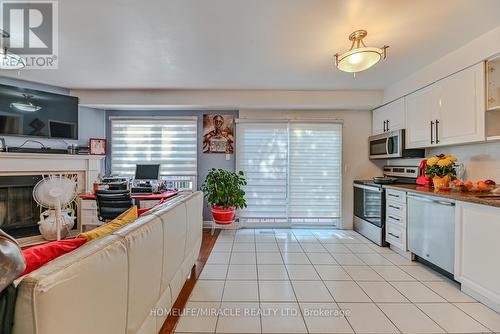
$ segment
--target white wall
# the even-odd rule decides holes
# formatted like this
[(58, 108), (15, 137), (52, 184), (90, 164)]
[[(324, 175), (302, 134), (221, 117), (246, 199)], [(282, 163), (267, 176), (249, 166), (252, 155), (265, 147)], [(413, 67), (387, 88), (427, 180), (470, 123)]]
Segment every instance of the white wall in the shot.
[(385, 89), (384, 94), (384, 103), (389, 102), (423, 87), (474, 64), (478, 63), (496, 54), (500, 53), (500, 25), (498, 27), (482, 35), (461, 47), (425, 67), (400, 81), (393, 84)]
[(343, 173), (342, 206), (343, 224), (342, 228), (347, 229), (352, 229), (353, 221), (353, 188), (352, 184), (354, 179), (370, 179), (374, 176), (381, 175), (381, 170), (368, 159), (368, 141), (367, 139), (371, 132), (371, 111), (353, 111), (299, 110), (240, 110), (239, 117), (249, 119), (307, 119), (334, 118), (343, 120)]

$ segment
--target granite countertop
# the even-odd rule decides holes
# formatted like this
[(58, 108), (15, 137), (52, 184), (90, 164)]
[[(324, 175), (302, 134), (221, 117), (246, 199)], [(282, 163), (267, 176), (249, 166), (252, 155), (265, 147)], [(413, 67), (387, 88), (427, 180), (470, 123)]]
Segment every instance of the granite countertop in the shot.
[(414, 184), (395, 184), (393, 185), (384, 185), (384, 188), (390, 189), (401, 190), (409, 192), (418, 193), (424, 195), (446, 198), (458, 201), (470, 202), (485, 205), (492, 206), (500, 208), (500, 194), (486, 193), (482, 193), (450, 191), (442, 191), (434, 192), (433, 188), (426, 187)]

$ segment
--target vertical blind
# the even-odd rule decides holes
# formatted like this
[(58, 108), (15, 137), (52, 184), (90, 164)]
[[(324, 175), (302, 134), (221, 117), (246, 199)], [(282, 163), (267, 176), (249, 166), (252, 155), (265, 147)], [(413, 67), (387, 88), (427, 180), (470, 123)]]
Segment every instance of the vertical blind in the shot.
[(342, 159), (342, 125), (337, 123), (290, 122), (284, 123), (246, 123), (238, 123), (237, 150), (237, 169), (244, 171), (249, 185), (245, 188), (248, 207), (240, 211), (240, 218), (251, 223), (265, 222), (286, 223), (301, 225), (338, 225), (341, 217), (341, 181)]
[(164, 178), (173, 176), (182, 178), (189, 177), (195, 178), (197, 174), (197, 118), (133, 118), (129, 119), (121, 118), (111, 118), (111, 165), (112, 173), (125, 176), (134, 176), (136, 164), (160, 164), (160, 176)]

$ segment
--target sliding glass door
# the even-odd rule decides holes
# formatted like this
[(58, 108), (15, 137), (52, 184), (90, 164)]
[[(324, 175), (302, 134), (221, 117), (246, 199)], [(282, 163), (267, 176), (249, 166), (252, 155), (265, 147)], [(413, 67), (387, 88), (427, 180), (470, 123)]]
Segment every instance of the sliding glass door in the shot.
[(342, 124), (330, 122), (240, 122), (237, 126), (237, 169), (245, 172), (248, 184), (245, 190), (248, 207), (238, 212), (244, 226), (280, 227), (297, 226), (339, 226), (341, 217)]

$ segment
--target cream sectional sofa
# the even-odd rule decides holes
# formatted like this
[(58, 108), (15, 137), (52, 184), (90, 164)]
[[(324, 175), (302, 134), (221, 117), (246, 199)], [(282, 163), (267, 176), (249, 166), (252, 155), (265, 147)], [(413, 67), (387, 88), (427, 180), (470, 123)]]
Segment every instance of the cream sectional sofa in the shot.
[(158, 333), (190, 272), (197, 259), (200, 250), (202, 234), (202, 213), (203, 197), (201, 192), (177, 195), (167, 202), (151, 210), (140, 218), (109, 235), (88, 243), (76, 250), (53, 261), (23, 278), (18, 286), (18, 297), (15, 312), (14, 334), (89, 334)]

